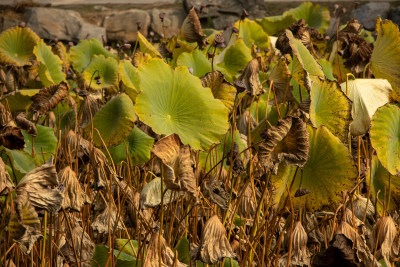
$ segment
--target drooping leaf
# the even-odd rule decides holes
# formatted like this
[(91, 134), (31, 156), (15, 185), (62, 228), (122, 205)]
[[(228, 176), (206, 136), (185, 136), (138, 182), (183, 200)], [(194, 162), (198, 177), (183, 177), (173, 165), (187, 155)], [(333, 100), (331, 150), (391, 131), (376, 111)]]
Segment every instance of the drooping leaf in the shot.
[(69, 55), (66, 48), (62, 42), (60, 41), (56, 43), (58, 44), (53, 45), (52, 48), (52, 52), (60, 58), (62, 62), (62, 71), (66, 74), (70, 66), (70, 60)]
[(400, 39), (400, 35), (398, 26), (388, 19), (383, 21), (378, 17), (376, 24), (377, 39), (376, 39), (370, 61), (371, 70), (376, 78), (380, 78), (387, 79), (392, 86), (393, 90), (393, 96), (398, 102), (400, 99), (400, 45), (399, 47)]
[(228, 110), (219, 100), (215, 99), (210, 90), (203, 88), (199, 79), (191, 75), (188, 71), (186, 67), (181, 66), (174, 70), (162, 61), (158, 59), (154, 59), (146, 65), (139, 68), (141, 94), (137, 97), (135, 110), (141, 120), (152, 128), (154, 132), (168, 135), (174, 133), (178, 134), (184, 144), (189, 144), (192, 149), (203, 149), (208, 148), (211, 144), (219, 141), (221, 137), (228, 130), (227, 116)]
[[(83, 76), (86, 86), (96, 90), (104, 88), (108, 89), (112, 89), (117, 86), (118, 78), (118, 63), (114, 58), (110, 57), (107, 58), (102, 55), (94, 55), (90, 63), (84, 71)], [(95, 77), (100, 75), (100, 79), (96, 80)], [(100, 83), (96, 82), (100, 80)]]
[(350, 130), (351, 134), (356, 136), (365, 134), (369, 130), (371, 119), (378, 108), (389, 102), (389, 98), (392, 88), (389, 82), (385, 79), (357, 79), (353, 80), (349, 80), (346, 89), (346, 82), (341, 84), (341, 89), (350, 99), (353, 103), (352, 108), (352, 113), (353, 121), (350, 125)]
[(35, 158), (38, 163), (41, 164), (45, 163), (52, 155), (55, 155), (57, 147), (58, 140), (54, 134), (54, 129), (44, 126), (38, 124), (37, 127), (38, 136), (33, 139), (32, 141), (32, 137), (25, 131), (21, 131), (25, 138), (26, 147), (23, 149), (28, 153), (32, 153), (32, 145), (33, 145), (35, 152), (36, 157)]
[(58, 175), (60, 182), (64, 187), (63, 194), (64, 198), (62, 204), (62, 208), (66, 210), (70, 209), (76, 211), (80, 212), (83, 205), (88, 202), (88, 198), (81, 186), (77, 176), (75, 172), (68, 166), (58, 172)]
[(264, 31), (269, 35), (275, 35), (281, 32), (282, 32), (296, 21), (296, 19), (290, 14), (286, 15), (282, 15), (276, 16), (265, 17), (261, 19), (256, 19), (256, 22), (260, 24)]
[[(376, 193), (380, 190), (378, 197), (381, 202), (385, 201), (386, 206), (386, 210), (392, 210), (396, 208), (400, 203), (400, 182), (398, 177), (392, 176), (382, 165), (375, 154), (372, 159), (371, 166), (371, 171), (367, 171), (367, 184), (370, 185), (371, 193), (370, 193), (374, 200), (376, 200)], [(385, 197), (385, 189), (386, 191), (386, 200)], [(388, 193), (390, 187), (390, 194)], [(388, 199), (390, 195), (390, 200)]]
[(392, 104), (387, 104), (377, 109), (377, 110), (372, 118), (370, 134), (371, 138), (371, 143), (374, 149), (376, 150), (378, 158), (382, 164), (391, 174), (396, 176), (400, 174), (400, 108)]
[(22, 174), (24, 174), (20, 177), (17, 178), (22, 178), (23, 175), (27, 173), (35, 168), (35, 161), (30, 154), (24, 151), (13, 150), (5, 148), (5, 150), (7, 154), (10, 158), (12, 162), (12, 166), (19, 172)]
[(13, 182), (8, 172), (7, 171), (6, 166), (3, 160), (0, 157), (0, 196), (6, 195), (7, 194), (15, 187)]
[[(151, 181), (147, 184), (145, 186), (140, 193), (140, 208), (142, 209), (146, 209), (150, 208), (155, 207), (161, 204), (161, 194), (162, 196), (161, 187), (161, 179), (157, 177)], [(170, 190), (166, 190), (166, 192), (164, 195), (163, 200), (163, 204), (166, 205), (170, 202), (170, 200), (174, 201), (178, 195), (178, 193), (172, 193), (174, 192)], [(166, 189), (166, 185), (164, 183), (163, 187), (164, 191)], [(170, 197), (174, 194), (176, 196), (174, 197)]]
[(178, 253), (178, 258), (180, 262), (190, 265), (190, 257), (189, 253), (190, 249), (189, 240), (184, 236), (179, 240), (177, 245), (176, 245), (175, 249)]
[(288, 165), (296, 165), (302, 168), (307, 161), (310, 147), (309, 146), (309, 138), (305, 122), (299, 118), (289, 116), (284, 119), (279, 120), (277, 126), (273, 126), (261, 133), (261, 137), (265, 140), (259, 146), (258, 158), (261, 164), (268, 170), (276, 174), (279, 164), (282, 162)]
[(239, 31), (238, 35), (242, 38), (246, 45), (250, 48), (251, 48), (253, 44), (254, 44), (261, 48), (262, 49), (267, 48), (265, 49), (270, 49), (270, 43), (269, 36), (257, 22), (245, 18), (244, 20), (237, 21), (233, 26), (240, 30)]
[(18, 27), (11, 28), (1, 33), (0, 38), (0, 62), (5, 65), (25, 66), (30, 64), (30, 61), (34, 59), (33, 49), (37, 43), (40, 39), (33, 31), (28, 28), (23, 28), (16, 26)]
[(258, 61), (258, 58), (253, 58), (253, 59), (249, 61), (243, 72), (238, 78), (235, 82), (235, 84), (239, 84), (237, 83), (243, 84), (247, 92), (251, 94), (252, 96), (261, 94), (263, 89), (262, 88), (259, 75), (260, 67), (260, 65)]
[(164, 181), (167, 189), (188, 191), (197, 201), (199, 194), (196, 184), (196, 180), (192, 166), (192, 162), (190, 154), (190, 149), (189, 145), (183, 145), (178, 135), (172, 134), (159, 140), (154, 146), (152, 151), (157, 157), (161, 159), (162, 163)]
[[(131, 158), (133, 164), (136, 165), (143, 163), (149, 160), (152, 147), (153, 147), (154, 139), (135, 126), (125, 140), (127, 144), (129, 154)], [(116, 146), (108, 148), (111, 155), (115, 164), (120, 164), (118, 163), (127, 159), (125, 143), (122, 143)]]
[(220, 100), (228, 109), (230, 113), (233, 107), (236, 94), (236, 88), (224, 79), (224, 75), (220, 71), (208, 72), (205, 76), (201, 77), (202, 86), (210, 88), (215, 98)]
[(132, 131), (136, 118), (132, 101), (126, 94), (123, 93), (117, 96), (116, 96), (106, 103), (96, 114), (93, 119), (92, 123), (85, 128), (85, 132), (89, 134), (92, 128), (92, 126), (98, 130), (101, 136), (101, 138), (96, 130), (93, 131), (93, 138), (95, 146), (103, 146), (101, 139), (102, 138), (106, 146), (112, 146), (121, 143)]
[(25, 144), (24, 137), (22, 134), (21, 129), (17, 127), (13, 126), (9, 125), (11, 126), (7, 126), (1, 130), (0, 135), (0, 145), (5, 147), (6, 148), (14, 150), (21, 150), (23, 149)]
[(286, 34), (289, 40), (289, 44), (292, 49), (293, 54), (292, 71), (292, 76), (295, 81), (302, 86), (307, 87), (307, 86), (311, 87), (308, 80), (307, 82), (307, 77), (308, 75), (310, 80), (314, 80), (319, 77), (319, 78), (323, 78), (324, 74), (321, 67), (300, 40), (294, 38), (292, 32), (286, 29)]
[(318, 127), (324, 125), (327, 129), (341, 140), (344, 144), (348, 143), (349, 128), (352, 118), (351, 113), (352, 103), (341, 90), (337, 82), (327, 80), (323, 81), (318, 79), (313, 83), (310, 94), (311, 101), (310, 108), (310, 119), (314, 127)]
[(304, 19), (308, 25), (310, 27), (318, 29), (321, 33), (325, 32), (328, 28), (330, 24), (330, 14), (328, 8), (318, 5), (314, 5), (310, 2), (305, 2), (296, 8), (291, 9), (283, 13), (283, 15), (286, 16), (290, 15), (297, 20)]
[(39, 70), (39, 75), (40, 79), (44, 86), (49, 86), (54, 84), (58, 84), (66, 79), (66, 75), (62, 70), (62, 65), (63, 63), (59, 57), (52, 52), (51, 47), (45, 44), (42, 39), (35, 47), (33, 51), (37, 59), (40, 63)]
[(205, 54), (203, 53), (198, 49), (196, 49), (189, 53), (185, 52), (181, 54), (180, 55), (177, 60), (177, 66), (185, 66), (193, 69), (193, 75), (200, 77), (204, 76), (207, 73), (212, 71), (211, 64), (208, 60)]
[(273, 68), (270, 73), (267, 79), (273, 81), (273, 84), (277, 101), (278, 104), (283, 102), (287, 102), (285, 101), (293, 99), (292, 90), (292, 88), (290, 84), (291, 74), (288, 65), (288, 60), (285, 56), (281, 57), (277, 63)]
[(162, 58), (162, 56), (161, 55), (153, 45), (139, 32), (137, 32), (137, 39), (139, 43), (140, 49), (141, 52), (149, 54), (151, 57), (156, 58)]
[(181, 35), (185, 41), (192, 43), (193, 42), (197, 42), (198, 45), (200, 49), (204, 49), (207, 44), (206, 37), (202, 30), (201, 24), (194, 7), (192, 7), (189, 12), (189, 13), (183, 22), (181, 28)]
[(323, 126), (316, 129), (311, 126), (307, 126), (307, 130), (309, 134), (310, 145), (309, 158), (302, 171), (298, 170), (295, 176), (297, 166), (287, 166), (284, 168), (279, 168), (277, 176), (272, 176), (272, 182), (276, 189), (274, 197), (274, 202), (278, 204), (280, 200), (284, 201), (286, 193), (286, 184), (291, 183), (293, 178), (295, 179), (292, 188), (291, 194), (294, 194), (300, 186), (309, 189), (311, 193), (301, 197), (296, 198), (292, 198), (293, 204), (301, 205), (305, 204), (306, 208), (311, 210), (315, 210), (322, 207), (331, 208), (336, 207), (342, 200), (341, 190), (349, 190), (353, 185), (354, 180), (357, 176), (357, 170), (353, 163), (353, 160), (347, 149), (340, 141), (340, 140), (331, 133)]
[(103, 55), (106, 57), (115, 57), (114, 55), (104, 48), (100, 40), (95, 38), (88, 40), (82, 40), (75, 46), (71, 47), (70, 52), (70, 59), (73, 67), (76, 71), (81, 72), (88, 66), (92, 59), (93, 55)]
[(320, 58), (316, 60), (321, 66), (323, 71), (326, 78), (332, 81), (336, 80), (336, 79), (333, 74), (332, 64), (328, 61), (322, 58)]
[(140, 83), (139, 76), (137, 72), (137, 69), (133, 66), (131, 62), (127, 60), (121, 60), (118, 67), (120, 78), (125, 86), (129, 88), (130, 89), (125, 91), (131, 98), (133, 102), (133, 100), (131, 96), (131, 94), (135, 94), (136, 95), (140, 90)]
[(92, 229), (96, 232), (100, 234), (107, 234), (114, 229), (117, 231), (123, 230), (122, 222), (121, 220), (121, 216), (117, 216), (117, 209), (113, 203), (109, 204), (110, 203), (106, 203), (102, 204), (105, 205), (104, 209), (95, 217), (91, 225)]

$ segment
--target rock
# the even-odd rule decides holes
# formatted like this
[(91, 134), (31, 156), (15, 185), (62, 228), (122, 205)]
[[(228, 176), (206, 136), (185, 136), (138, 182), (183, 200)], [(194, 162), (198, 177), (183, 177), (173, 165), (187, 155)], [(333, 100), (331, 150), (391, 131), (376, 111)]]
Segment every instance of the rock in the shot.
[(153, 9), (151, 12), (151, 27), (154, 32), (160, 35), (163, 35), (163, 28), (162, 23), (160, 19), (159, 14), (163, 12), (165, 13), (164, 21), (165, 33), (167, 38), (169, 38), (175, 35), (178, 35), (180, 31), (181, 26), (186, 16), (186, 12), (181, 9), (175, 10), (169, 10)]
[(149, 26), (151, 21), (150, 16), (146, 11), (139, 10), (135, 9), (125, 11), (115, 12), (105, 17), (102, 24), (106, 30), (107, 34), (107, 39), (114, 41), (121, 41), (125, 40), (130, 41), (136, 41), (137, 35), (137, 23), (140, 22), (141, 24), (141, 28), (140, 32), (145, 36), (147, 36)]
[(6, 17), (1, 17), (0, 20), (0, 32), (1, 32), (10, 28), (13, 27), (20, 25), (21, 22), (22, 24), (22, 21), (18, 19), (14, 18)]
[(400, 6), (398, 7), (394, 8), (393, 7), (390, 11), (389, 17), (387, 17), (395, 23), (395, 24), (400, 25)]
[(351, 16), (352, 18), (354, 14), (357, 20), (363, 25), (365, 29), (370, 30), (374, 30), (377, 17), (381, 16), (382, 19), (386, 19), (388, 16), (390, 8), (390, 4), (387, 2), (370, 2), (356, 9), (352, 12)]
[(84, 22), (80, 14), (76, 11), (53, 8), (34, 7), (27, 10), (24, 14), (24, 18), (28, 26), (42, 38), (47, 39), (55, 39), (67, 41), (77, 41), (86, 38), (97, 38), (101, 40), (103, 35), (105, 39), (105, 29), (88, 23)]

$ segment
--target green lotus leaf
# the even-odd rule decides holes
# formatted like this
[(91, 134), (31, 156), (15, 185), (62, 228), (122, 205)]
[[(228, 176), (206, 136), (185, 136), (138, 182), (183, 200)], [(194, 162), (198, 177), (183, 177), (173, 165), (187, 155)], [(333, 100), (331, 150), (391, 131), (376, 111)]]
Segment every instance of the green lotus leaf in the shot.
[(144, 66), (139, 67), (140, 83), (141, 92), (136, 99), (135, 111), (141, 120), (152, 128), (155, 133), (168, 135), (174, 133), (178, 134), (184, 144), (189, 144), (192, 149), (206, 149), (212, 144), (219, 141), (223, 135), (227, 132), (229, 126), (227, 121), (228, 113), (228, 109), (218, 100), (213, 97), (211, 90), (204, 88), (198, 78), (190, 74), (187, 68), (183, 66), (179, 67), (174, 70), (160, 59), (153, 59)]
[[(322, 208), (334, 209), (342, 202), (342, 190), (350, 190), (357, 176), (357, 170), (353, 163), (353, 160), (346, 147), (328, 129), (323, 126), (316, 129), (309, 125), (306, 128), (309, 134), (310, 147), (308, 160), (302, 171), (298, 170), (292, 188), (292, 200), (297, 206), (305, 205), (308, 210), (316, 210)], [(273, 185), (276, 189), (274, 197), (275, 204), (284, 202), (286, 197), (286, 185), (290, 185), (296, 172), (296, 166), (280, 166), (277, 176), (272, 176)], [(293, 196), (300, 186), (311, 191), (311, 193), (301, 197), (294, 198)]]
[(346, 82), (341, 84), (341, 90), (348, 95), (350, 99), (353, 103), (352, 108), (352, 113), (353, 121), (350, 125), (350, 133), (355, 136), (367, 133), (369, 129), (372, 116), (373, 116), (378, 108), (389, 102), (389, 96), (392, 90), (390, 83), (385, 79), (356, 79), (354, 80), (349, 80), (347, 88), (346, 87)]
[(121, 239), (115, 239), (115, 244), (117, 249), (127, 254), (135, 257), (138, 253), (139, 245), (137, 240)]
[(174, 250), (176, 250), (178, 253), (178, 259), (179, 261), (188, 265), (190, 264), (190, 246), (189, 241), (184, 235), (178, 242)]
[(321, 65), (323, 72), (327, 79), (332, 80), (332, 81), (336, 80), (336, 79), (333, 74), (332, 64), (328, 61), (324, 59), (320, 58), (316, 60)]
[[(196, 49), (196, 47), (189, 43), (185, 41), (176, 39), (176, 37), (173, 37), (169, 43), (168, 42), (167, 46), (172, 52), (172, 59), (170, 64), (172, 67), (176, 67), (177, 65), (177, 60), (180, 55), (185, 52), (190, 53)], [(175, 47), (178, 46), (178, 48)]]
[(41, 90), (39, 89), (22, 89), (24, 90), (20, 90), (14, 94), (11, 94), (1, 101), (3, 105), (5, 105), (7, 100), (11, 112), (23, 111), (27, 111), (29, 107), (32, 103), (31, 97), (36, 94)]
[(375, 150), (380, 161), (385, 168), (393, 175), (399, 176), (400, 172), (400, 107), (390, 104), (386, 104), (385, 106), (378, 108), (373, 117), (372, 116), (370, 135), (372, 145)]
[(236, 95), (236, 88), (226, 81), (223, 74), (218, 71), (208, 73), (201, 78), (202, 86), (210, 88), (215, 98), (221, 100), (222, 103), (228, 108), (229, 112), (232, 110), (234, 103)]
[(352, 119), (351, 112), (352, 104), (349, 98), (342, 92), (338, 83), (333, 81), (326, 80), (324, 81), (318, 80), (313, 83), (310, 95), (311, 102), (310, 107), (310, 119), (314, 127), (319, 127), (323, 125), (332, 133), (340, 139), (344, 144), (348, 143), (349, 128)]
[(180, 55), (177, 60), (177, 66), (185, 66), (193, 69), (193, 75), (199, 77), (203, 76), (207, 73), (212, 71), (211, 64), (208, 60), (206, 56), (198, 49), (196, 49), (189, 53), (185, 52)]
[[(389, 186), (390, 188), (390, 205), (386, 210), (391, 210), (396, 208), (400, 203), (400, 181), (397, 177), (391, 176), (389, 172), (384, 168), (378, 159), (378, 158), (375, 154), (372, 158), (371, 166), (371, 170), (367, 172), (367, 181), (370, 186), (371, 190), (370, 194), (372, 195), (373, 199), (376, 199), (376, 194), (380, 189), (379, 199), (383, 202), (384, 200), (387, 206), (389, 202)], [(386, 200), (385, 197), (385, 189), (386, 191)], [(390, 179), (390, 185), (389, 182), (389, 177)]]
[(231, 76), (231, 80), (233, 80), (232, 77), (238, 75), (240, 70), (244, 69), (252, 58), (251, 53), (251, 48), (247, 47), (242, 39), (237, 39), (233, 45), (227, 47), (224, 51), (223, 58), (221, 63), (217, 65), (222, 68), (221, 71), (225, 74)]
[(73, 67), (76, 71), (81, 72), (88, 66), (92, 59), (93, 55), (102, 55), (106, 57), (115, 57), (114, 55), (104, 48), (100, 40), (94, 38), (89, 40), (82, 40), (75, 46), (71, 47), (70, 52), (70, 60)]
[(30, 154), (24, 151), (15, 150), (11, 150), (6, 148), (4, 148), (7, 154), (10, 158), (11, 159), (13, 168), (17, 170), (19, 172), (23, 174), (22, 176), (17, 178), (22, 178), (25, 174), (29, 172), (35, 168), (35, 161)]
[(1, 33), (0, 38), (0, 63), (7, 65), (21, 66), (30, 65), (30, 61), (34, 59), (33, 49), (37, 43), (40, 39), (33, 31), (28, 28), (23, 28), (16, 26), (18, 27), (11, 28)]
[(370, 66), (373, 73), (376, 78), (380, 78), (387, 79), (392, 86), (393, 90), (393, 96), (398, 102), (400, 99), (400, 35), (398, 26), (389, 20), (382, 21), (379, 17), (377, 20), (376, 27), (377, 37), (371, 57), (370, 62)]
[(32, 144), (35, 151), (35, 159), (39, 166), (43, 164), (53, 155), (55, 155), (57, 147), (58, 140), (54, 133), (54, 129), (49, 127), (44, 126), (37, 124), (36, 127), (37, 131), (37, 135), (33, 141), (31, 136), (24, 130), (21, 131), (24, 136), (26, 146), (23, 150), (30, 154), (32, 153)]
[(282, 32), (290, 26), (295, 22), (298, 21), (290, 14), (286, 15), (282, 15), (276, 16), (265, 17), (261, 19), (256, 19), (256, 22), (259, 23), (265, 32), (270, 35), (275, 35), (281, 32)]
[[(132, 101), (126, 94), (123, 93), (117, 96), (116, 96), (106, 103), (95, 115), (92, 122), (85, 128), (85, 132), (89, 135), (93, 126), (95, 128), (99, 131), (104, 142), (107, 147), (119, 144), (130, 134), (133, 128), (136, 118)], [(93, 136), (94, 144), (98, 147), (103, 145), (99, 136), (96, 130), (93, 130)]]
[(328, 28), (330, 24), (330, 13), (328, 8), (318, 5), (314, 5), (310, 2), (305, 2), (296, 8), (291, 9), (283, 13), (284, 16), (292, 15), (296, 20), (304, 19), (309, 27), (315, 28), (319, 30), (319, 32), (324, 33)]
[(256, 45), (262, 49), (266, 48), (270, 50), (270, 43), (269, 36), (257, 22), (245, 18), (244, 20), (240, 20), (235, 23), (234, 26), (235, 27), (240, 30), (239, 31), (239, 37), (243, 39), (246, 45), (250, 48), (255, 44)]
[(39, 76), (41, 81), (45, 87), (55, 84), (57, 84), (66, 79), (66, 75), (62, 70), (62, 65), (63, 63), (59, 57), (52, 52), (51, 47), (46, 45), (42, 39), (35, 47), (33, 51), (37, 59), (40, 63), (39, 72)]
[[(83, 77), (87, 86), (94, 89), (100, 89), (105, 88), (110, 89), (114, 88), (117, 84), (118, 80), (118, 64), (115, 59), (110, 57), (106, 58), (102, 55), (94, 55), (92, 60), (83, 73)], [(94, 78), (98, 75), (100, 76), (100, 83), (99, 85)]]
[(290, 46), (293, 52), (292, 71), (292, 76), (295, 81), (301, 86), (305, 86), (305, 75), (304, 70), (308, 75), (311, 81), (315, 81), (318, 77), (324, 79), (324, 74), (321, 67), (310, 53), (308, 49), (302, 44), (301, 40), (295, 39), (291, 31), (286, 30), (286, 36), (288, 37)]
[(149, 54), (151, 57), (156, 58), (162, 58), (161, 54), (160, 54), (154, 46), (139, 32), (137, 32), (137, 39), (139, 43), (140, 49), (141, 52)]
[(124, 86), (123, 88), (126, 94), (131, 98), (133, 102), (135, 101), (136, 97), (140, 90), (140, 81), (139, 76), (136, 69), (129, 60), (121, 60), (118, 67), (120, 78), (121, 79)]
[[(128, 152), (134, 165), (137, 165), (145, 162), (149, 160), (154, 140), (155, 139), (149, 136), (138, 128), (135, 126), (125, 140), (128, 150)], [(114, 147), (109, 148), (109, 151), (113, 159), (114, 163), (118, 164), (122, 161), (126, 161), (127, 157), (126, 152), (127, 154), (126, 148), (124, 142)]]
[[(109, 266), (110, 261), (108, 251), (109, 253), (109, 247), (108, 247), (104, 245), (96, 245), (95, 247), (93, 256), (91, 260), (91, 266), (94, 267), (104, 267)], [(136, 266), (140, 267), (142, 265), (140, 260), (128, 254), (118, 250), (114, 249), (113, 252), (114, 256), (113, 254), (115, 265), (115, 266), (122, 267), (131, 267)]]

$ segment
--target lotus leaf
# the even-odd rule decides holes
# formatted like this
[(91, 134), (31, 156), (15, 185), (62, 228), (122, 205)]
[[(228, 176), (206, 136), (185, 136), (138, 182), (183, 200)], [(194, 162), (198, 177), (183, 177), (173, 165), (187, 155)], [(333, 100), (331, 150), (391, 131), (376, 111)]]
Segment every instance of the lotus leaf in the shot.
[(311, 102), (309, 114), (313, 126), (318, 127), (324, 125), (327, 129), (341, 140), (343, 144), (348, 143), (349, 128), (352, 118), (351, 110), (352, 106), (351, 102), (341, 90), (337, 82), (327, 80), (323, 81), (318, 79), (313, 83), (310, 95)]
[[(116, 96), (104, 105), (96, 114), (93, 118), (93, 122), (85, 128), (85, 132), (88, 134), (92, 131), (92, 126), (98, 130), (106, 146), (112, 146), (121, 143), (132, 131), (136, 118), (132, 101), (126, 94), (123, 93), (117, 96)], [(96, 130), (93, 130), (93, 136), (94, 144), (97, 146), (103, 146), (102, 142)]]
[(189, 240), (185, 237), (181, 237), (183, 238), (179, 239), (178, 243), (175, 248), (175, 249), (178, 253), (178, 258), (180, 262), (190, 265), (190, 254), (189, 256), (190, 247)]
[(392, 86), (393, 90), (393, 96), (398, 102), (400, 98), (400, 35), (398, 26), (388, 19), (383, 21), (378, 17), (376, 24), (377, 39), (376, 39), (370, 61), (371, 70), (376, 78), (380, 78), (387, 79)]
[[(93, 258), (92, 256), (91, 262), (91, 266), (94, 267), (104, 267), (109, 266), (109, 262), (112, 260), (109, 257), (109, 251), (110, 251), (109, 247), (108, 247), (104, 245), (96, 245), (94, 249)], [(138, 267), (142, 266), (141, 261), (134, 257), (121, 251), (114, 249), (113, 254), (115, 266), (122, 267), (129, 267), (138, 266)]]
[(246, 45), (250, 48), (255, 44), (256, 45), (262, 49), (270, 49), (270, 43), (269, 36), (257, 22), (245, 18), (244, 20), (240, 20), (235, 23), (234, 26), (235, 27), (240, 30), (239, 31), (239, 37), (242, 38)]
[(336, 79), (333, 74), (332, 64), (328, 61), (324, 59), (320, 58), (316, 60), (321, 66), (325, 76), (326, 76), (326, 78), (333, 81), (336, 80)]
[[(110, 57), (106, 58), (102, 55), (94, 55), (91, 62), (87, 67), (83, 73), (83, 77), (85, 81), (85, 83), (88, 88), (99, 89), (105, 88), (109, 89), (113, 89), (117, 85), (118, 79), (118, 64), (115, 59)], [(100, 76), (100, 83), (97, 83), (95, 79), (96, 76)]]
[[(371, 170), (367, 172), (367, 181), (370, 186), (371, 190), (371, 196), (376, 200), (376, 193), (380, 190), (379, 198), (382, 202), (385, 201), (387, 210), (393, 210), (399, 205), (400, 201), (400, 180), (396, 177), (391, 175), (382, 165), (376, 155), (372, 156)], [(389, 202), (389, 194), (391, 198), (390, 201), (390, 205), (388, 208)], [(385, 197), (385, 190), (386, 192), (386, 200)]]
[(294, 38), (292, 32), (286, 29), (286, 34), (289, 40), (290, 47), (292, 48), (294, 58), (292, 64), (292, 77), (298, 84), (307, 88), (308, 86), (311, 87), (307, 78), (311, 79), (312, 81), (318, 78), (324, 78), (324, 74), (321, 67), (313, 57), (308, 50), (302, 43), (301, 40)]
[(325, 32), (328, 28), (330, 24), (330, 14), (328, 8), (318, 5), (314, 5), (310, 2), (305, 2), (296, 8), (291, 9), (285, 12), (284, 12), (283, 16), (287, 16), (291, 15), (297, 20), (304, 19), (308, 25), (310, 27), (318, 29), (321, 33)]
[[(222, 59), (222, 62), (217, 65), (223, 69), (220, 70), (224, 73), (228, 74), (231, 78), (227, 80), (232, 81), (234, 76), (236, 76), (240, 70), (244, 69), (250, 60), (252, 60), (251, 49), (247, 47), (242, 39), (237, 39), (235, 43), (225, 49)], [(217, 60), (221, 60), (218, 56)]]
[(377, 109), (377, 110), (372, 118), (371, 125), (370, 136), (371, 134), (371, 143), (374, 149), (376, 150), (378, 158), (382, 164), (391, 174), (396, 176), (400, 174), (400, 108), (397, 106), (391, 104), (387, 104)]
[(136, 69), (129, 60), (121, 60), (118, 67), (118, 73), (119, 71), (120, 78), (125, 86), (129, 88), (130, 89), (126, 92), (129, 96), (131, 92), (132, 91), (136, 91), (133, 93), (138, 93), (140, 90), (140, 83), (139, 76)]
[[(150, 183), (146, 184), (140, 193), (140, 208), (142, 209), (146, 209), (155, 207), (160, 205), (161, 203), (161, 198), (162, 194), (161, 189), (161, 179), (157, 177), (149, 182)], [(169, 201), (173, 201), (177, 198), (178, 194), (178, 193), (172, 191), (167, 189), (164, 183), (163, 186), (164, 190), (166, 190), (165, 194), (163, 196), (163, 205), (167, 205), (171, 202)]]
[(154, 59), (144, 66), (139, 68), (141, 91), (137, 98), (135, 110), (141, 120), (152, 128), (154, 132), (168, 135), (174, 133), (178, 134), (184, 144), (189, 144), (192, 149), (206, 149), (213, 143), (218, 142), (228, 129), (228, 124), (227, 120), (228, 110), (219, 100), (215, 99), (211, 91), (203, 88), (199, 79), (191, 75), (185, 66), (181, 66), (174, 70), (160, 59)]
[(58, 43), (52, 46), (52, 52), (60, 58), (62, 62), (62, 71), (66, 74), (70, 66), (70, 62), (69, 55), (66, 48), (62, 42), (58, 42)]
[(372, 117), (378, 108), (389, 102), (389, 96), (392, 91), (390, 83), (385, 79), (357, 79), (349, 81), (346, 89), (346, 82), (341, 84), (341, 89), (344, 93), (348, 93), (349, 98), (353, 102), (352, 109), (352, 113), (353, 121), (350, 125), (350, 131), (353, 136), (362, 135), (368, 132), (371, 120)]
[(195, 10), (193, 6), (189, 12), (189, 13), (183, 22), (181, 28), (181, 37), (188, 42), (197, 42), (198, 45), (200, 49), (204, 49), (207, 45), (207, 40), (205, 35), (202, 31), (201, 23)]
[(15, 177), (16, 179), (19, 178), (18, 179), (22, 178), (22, 176), (35, 168), (35, 161), (30, 154), (24, 151), (14, 150), (4, 148), (7, 154), (10, 158), (14, 168), (20, 175), (17, 174), (18, 177)]
[(32, 144), (35, 151), (36, 156), (35, 158), (37, 163), (42, 164), (46, 162), (50, 157), (56, 153), (57, 145), (58, 141), (54, 133), (54, 129), (44, 126), (38, 124), (36, 126), (38, 135), (32, 141), (32, 137), (25, 131), (22, 132), (25, 138), (26, 147), (23, 149), (28, 153), (32, 153)]
[[(152, 147), (153, 147), (154, 139), (135, 126), (125, 140), (126, 144), (128, 148), (128, 152), (133, 164), (136, 165), (143, 163), (149, 160)], [(115, 164), (119, 164), (121, 161), (125, 161), (127, 158), (126, 152), (127, 154), (126, 148), (124, 142), (114, 147), (110, 147), (109, 150)]]
[(18, 27), (11, 28), (1, 33), (0, 38), (0, 63), (7, 65), (24, 66), (30, 64), (30, 61), (34, 59), (33, 49), (39, 40), (40, 39), (33, 31), (28, 28), (23, 28), (16, 26)]
[[(24, 112), (28, 110), (29, 106), (32, 104), (31, 97), (36, 94), (41, 90), (37, 89), (23, 89), (25, 90), (20, 90), (14, 94), (7, 97), (7, 101), (11, 112), (24, 111)], [(0, 101), (4, 104), (5, 104), (5, 100)]]
[(202, 86), (210, 88), (215, 98), (221, 100), (222, 103), (231, 111), (233, 107), (236, 95), (236, 88), (226, 81), (223, 74), (218, 71), (213, 71), (215, 72), (210, 72), (201, 78)]
[(265, 17), (261, 19), (256, 19), (256, 22), (260, 24), (264, 31), (269, 35), (275, 35), (279, 33), (284, 31), (287, 28), (292, 25), (292, 23), (296, 22), (296, 19), (290, 14), (286, 15), (281, 15), (277, 16)]
[(62, 70), (62, 65), (63, 63), (59, 57), (52, 52), (51, 47), (46, 45), (42, 39), (35, 47), (33, 51), (38, 61), (41, 63), (39, 69), (39, 75), (40, 79), (44, 86), (47, 86), (59, 83), (66, 79), (66, 75)]
[(350, 190), (357, 175), (357, 170), (353, 163), (353, 160), (347, 149), (328, 129), (323, 126), (316, 129), (311, 126), (307, 126), (307, 130), (309, 134), (310, 146), (309, 157), (307, 162), (302, 171), (298, 170), (296, 176), (294, 177), (297, 167), (293, 166), (287, 166), (284, 168), (279, 168), (277, 176), (272, 176), (272, 182), (276, 189), (273, 202), (278, 203), (285, 200), (286, 185), (291, 183), (295, 178), (292, 189), (291, 194), (295, 193), (299, 187), (309, 189), (311, 193), (298, 198), (292, 198), (295, 204), (301, 205), (305, 204), (306, 208), (310, 210), (315, 210), (323, 207), (332, 209), (338, 206), (342, 199), (341, 190)]
[(180, 55), (177, 60), (177, 65), (180, 66), (185, 66), (193, 69), (193, 75), (199, 77), (203, 76), (207, 73), (212, 71), (211, 64), (208, 60), (206, 56), (198, 49), (196, 49), (189, 53), (185, 52), (181, 54)]
[[(275, 90), (275, 94), (277, 99), (277, 103), (281, 103), (286, 101), (287, 100), (291, 100), (293, 97), (292, 92), (292, 88), (290, 84), (291, 73), (290, 72), (288, 65), (288, 61), (286, 57), (281, 57), (278, 62), (273, 68), (270, 73), (267, 79), (273, 81), (273, 85)], [(269, 99), (272, 100), (272, 98)], [(268, 94), (263, 94), (266, 95)]]
[(162, 58), (161, 54), (158, 52), (156, 48), (154, 48), (152, 44), (139, 32), (137, 32), (137, 37), (139, 44), (141, 52), (149, 54), (151, 57), (156, 58)]
[(81, 72), (88, 66), (92, 59), (94, 55), (102, 55), (106, 57), (115, 57), (114, 55), (104, 48), (101, 42), (97, 39), (91, 39), (89, 40), (82, 40), (75, 46), (71, 47), (70, 52), (70, 60), (73, 67), (76, 71)]

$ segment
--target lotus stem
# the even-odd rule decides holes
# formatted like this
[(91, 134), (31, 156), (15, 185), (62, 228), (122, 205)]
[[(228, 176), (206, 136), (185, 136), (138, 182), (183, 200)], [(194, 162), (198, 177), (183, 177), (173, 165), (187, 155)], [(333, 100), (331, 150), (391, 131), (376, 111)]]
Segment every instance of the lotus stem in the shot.
[(45, 256), (46, 240), (47, 224), (47, 212), (45, 209), (44, 216), (44, 225), (43, 236), (43, 240), (42, 257), (41, 266), (44, 267), (45, 265)]
[(364, 68), (363, 73), (363, 77), (365, 80), (365, 75), (367, 70), (370, 65), (370, 62), (368, 62)]

